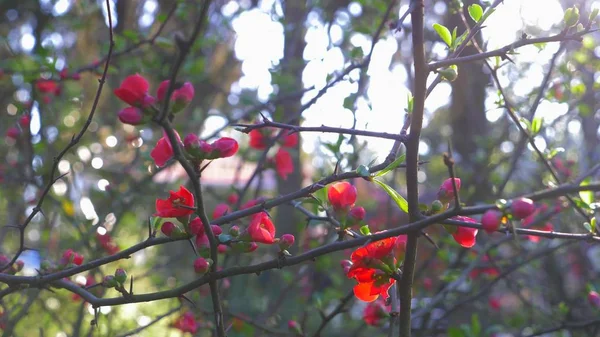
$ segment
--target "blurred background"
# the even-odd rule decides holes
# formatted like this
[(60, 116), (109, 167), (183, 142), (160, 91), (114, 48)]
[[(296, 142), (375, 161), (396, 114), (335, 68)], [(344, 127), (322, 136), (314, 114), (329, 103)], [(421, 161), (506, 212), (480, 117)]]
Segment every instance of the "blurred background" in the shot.
[[(216, 0), (209, 6), (208, 23), (183, 64), (177, 79), (193, 83), (196, 94), (192, 103), (172, 121), (179, 134), (195, 133), (205, 139), (228, 135), (241, 143), (238, 156), (213, 161), (202, 175), (208, 213), (234, 193), (242, 199), (229, 205), (234, 211), (247, 201), (287, 194), (332, 173), (337, 162), (343, 172), (384, 160), (392, 146), (391, 140), (320, 133), (301, 133), (299, 143), (289, 150), (295, 170), (283, 180), (269, 161), (277, 147), (265, 154), (248, 146), (249, 137), (230, 124), (251, 124), (265, 117), (292, 125), (341, 127), (392, 133), (400, 133), (410, 96), (413, 76), (410, 19), (395, 31), (387, 27), (408, 9), (408, 1), (360, 0), (285, 1), (281, 0)], [(95, 116), (82, 140), (58, 162), (58, 174), (68, 174), (53, 185), (41, 209), (25, 231), (24, 275), (35, 275), (42, 259), (58, 259), (67, 247), (83, 253), (87, 262), (145, 240), (155, 201), (188, 180), (178, 163), (158, 170), (148, 155), (163, 132), (153, 124), (135, 127), (118, 122), (117, 113), (126, 106), (111, 93), (127, 75), (138, 73), (149, 80), (151, 95), (169, 75), (178, 53), (177, 40), (189, 36), (198, 19), (201, 1), (113, 0), (110, 7), (114, 29), (115, 50)], [(1, 252), (11, 258), (18, 247), (19, 231), (10, 227), (24, 223), (50, 179), (54, 159), (86, 122), (97, 90), (109, 44), (106, 2), (93, 0), (5, 0), (0, 3), (0, 184)], [(527, 336), (556, 323), (591, 319), (599, 313), (586, 302), (587, 291), (599, 288), (600, 254), (598, 247), (582, 242), (567, 244), (557, 240), (479, 234), (477, 246), (469, 251), (457, 245), (444, 230), (433, 226), (427, 230), (439, 248), (422, 240), (415, 287), (416, 335)], [(457, 80), (438, 84), (427, 99), (420, 153), (424, 162), (420, 171), (421, 202), (430, 203), (448, 174), (441, 157), (451, 143), (458, 177), (462, 179), (461, 200), (468, 205), (489, 203), (552, 186), (550, 176), (509, 117), (488, 70), (481, 61), (459, 66)], [(598, 163), (598, 87), (600, 83), (597, 32), (576, 41), (525, 46), (498, 63), (498, 78), (516, 113), (525, 119), (544, 118), (534, 143), (551, 161), (563, 182), (572, 181)], [(178, 299), (102, 308), (97, 328), (90, 328), (91, 307), (66, 291), (27, 290), (1, 299), (5, 336), (176, 336), (185, 333), (170, 326), (191, 309), (198, 326), (196, 336), (210, 336), (212, 320), (209, 290), (202, 288), (187, 295), (197, 306)], [(221, 285), (231, 336), (287, 335), (287, 320), (297, 320), (311, 336), (321, 324), (320, 312), (328, 313), (353, 289), (338, 263), (351, 252), (339, 252), (296, 267), (227, 279)], [(476, 38), (482, 49), (493, 50), (521, 39), (554, 35), (562, 32), (564, 9), (578, 5), (583, 23), (600, 2), (581, 0), (504, 0), (491, 15)], [(72, 278), (74, 282), (94, 284), (120, 266), (134, 276), (136, 294), (168, 289), (193, 280), (193, 252), (187, 244), (176, 242), (143, 250), (123, 260)], [(488, 8), (488, 1), (425, 1), (426, 52), (429, 61), (444, 60), (450, 53), (432, 27), (437, 22), (461, 33), (475, 22), (458, 14), (472, 4)], [(293, 255), (337, 239), (328, 222), (309, 219), (290, 204), (271, 210), (278, 234), (291, 233), (297, 237)], [(368, 209), (366, 220), (373, 232), (408, 222), (386, 194), (364, 180), (357, 180), (358, 204)], [(365, 304), (351, 298), (347, 311), (333, 319), (322, 336), (384, 335), (386, 326), (368, 326), (363, 319)], [(583, 233), (582, 220), (561, 199), (537, 206), (561, 210), (548, 221), (555, 231)], [(245, 255), (223, 254), (222, 266), (255, 264), (276, 257), (277, 249), (264, 245), (256, 253)], [(546, 336), (595, 336), (599, 322), (580, 329), (570, 328)], [(403, 170), (389, 174), (388, 183), (405, 196)], [(596, 207), (592, 199), (579, 205), (589, 210)], [(306, 210), (323, 215), (315, 205), (305, 204)], [(471, 45), (463, 54), (477, 53)], [(105, 296), (121, 296), (110, 289)], [(54, 85), (40, 85), (47, 79)]]

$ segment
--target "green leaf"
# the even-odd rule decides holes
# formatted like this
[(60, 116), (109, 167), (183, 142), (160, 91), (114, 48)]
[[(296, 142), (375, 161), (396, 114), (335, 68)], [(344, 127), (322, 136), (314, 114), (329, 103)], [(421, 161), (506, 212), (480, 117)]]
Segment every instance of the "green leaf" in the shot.
[(579, 10), (577, 7), (573, 7), (569, 8), (565, 11), (563, 20), (566, 26), (567, 27), (571, 27), (575, 26), (578, 22), (580, 17)]
[(384, 176), (384, 175), (398, 167), (400, 164), (404, 163), (406, 157), (404, 153), (382, 170), (375, 174), (375, 177), (379, 177)]
[(468, 7), (468, 11), (471, 18), (476, 22), (478, 22), (481, 18), (483, 15), (483, 10), (481, 6), (477, 4), (473, 4)]
[(532, 135), (535, 135), (539, 133), (543, 124), (543, 117), (536, 117), (532, 120), (531, 129)]
[(591, 233), (593, 233), (592, 227), (591, 227), (590, 223), (586, 222), (584, 222), (583, 226)]
[(434, 29), (445, 43), (450, 47), (452, 44), (452, 37), (451, 33), (448, 28), (442, 25), (436, 23), (433, 26)]
[(460, 328), (456, 327), (452, 327), (448, 329), (447, 334), (450, 337), (464, 337), (464, 333), (463, 332)]
[[(579, 195), (582, 201), (586, 203), (588, 205), (592, 204), (594, 201), (594, 193), (591, 191), (581, 191), (580, 190)], [(590, 184), (590, 178), (586, 178), (581, 182), (580, 186), (586, 186)]]
[(596, 232), (596, 218), (594, 217), (592, 217), (591, 222), (591, 232), (594, 233)]
[(477, 314), (473, 314), (471, 318), (471, 331), (474, 336), (479, 336), (481, 333), (481, 325)]
[(408, 213), (408, 204), (406, 200), (396, 191), (394, 189), (383, 182), (377, 179), (373, 179), (373, 182), (380, 186), (394, 201), (398, 206), (400, 209), (406, 213)]
[(596, 17), (597, 17), (600, 10), (600, 8), (594, 8), (590, 14), (588, 18), (588, 21), (591, 22), (595, 21)]

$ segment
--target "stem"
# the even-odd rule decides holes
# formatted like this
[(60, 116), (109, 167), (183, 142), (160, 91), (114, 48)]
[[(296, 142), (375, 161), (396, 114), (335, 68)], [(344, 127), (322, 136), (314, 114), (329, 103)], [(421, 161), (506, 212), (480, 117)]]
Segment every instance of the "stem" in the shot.
[[(409, 209), (409, 220), (412, 224), (421, 218), (419, 207), (418, 182), (417, 176), (418, 172), (418, 150), (424, 110), (424, 103), (426, 95), (426, 81), (428, 73), (424, 49), (424, 0), (412, 0), (411, 5), (413, 9), (411, 15), (414, 65), (415, 69), (414, 90), (414, 102), (411, 120), (411, 129), (406, 146), (406, 166), (407, 198)], [(411, 337), (411, 314), (412, 288), (418, 244), (419, 231), (412, 231), (407, 234), (407, 241), (402, 280), (399, 289), (401, 307), (400, 312), (400, 324), (399, 337)]]

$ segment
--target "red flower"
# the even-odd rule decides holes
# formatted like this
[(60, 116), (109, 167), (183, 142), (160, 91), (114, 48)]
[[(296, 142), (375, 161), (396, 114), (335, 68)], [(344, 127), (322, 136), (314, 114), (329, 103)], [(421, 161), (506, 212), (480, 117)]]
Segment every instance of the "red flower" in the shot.
[(181, 185), (180, 188), (177, 192), (171, 191), (168, 199), (156, 199), (156, 212), (154, 215), (162, 218), (179, 217), (187, 216), (194, 213), (194, 197), (192, 193)]
[(30, 125), (31, 119), (30, 115), (26, 113), (27, 114), (23, 114), (19, 119), (19, 125), (24, 129), (29, 129)]
[(282, 179), (286, 180), (288, 175), (294, 171), (293, 161), (291, 156), (289, 152), (281, 148), (280, 147), (275, 156), (275, 164), (276, 170), (278, 174)]
[(534, 203), (531, 199), (525, 198), (519, 198), (521, 199), (514, 200), (511, 206), (512, 213), (515, 218), (520, 219), (526, 218), (530, 215), (535, 212), (535, 207)]
[(275, 229), (274, 225), (268, 215), (264, 211), (254, 215), (249, 226), (247, 230), (250, 237), (252, 241), (268, 244), (271, 244), (275, 242)]
[(328, 198), (329, 202), (335, 210), (348, 209), (355, 203), (357, 195), (357, 191), (355, 187), (346, 181), (333, 183), (328, 190)]
[(368, 304), (365, 308), (363, 314), (363, 319), (367, 325), (375, 326), (379, 326), (385, 323), (385, 319), (389, 317), (389, 313), (392, 307), (386, 307), (383, 300), (379, 299)]
[(499, 299), (495, 297), (490, 297), (489, 300), (489, 305), (491, 309), (496, 310), (494, 311), (500, 310), (502, 304), (501, 303), (500, 299)]
[(229, 205), (228, 205), (224, 203), (220, 203), (214, 208), (212, 216), (213, 220), (217, 219), (223, 216), (229, 212), (230, 212), (230, 210)]
[(51, 93), (55, 94), (60, 91), (59, 90), (58, 84), (56, 81), (50, 80), (38, 80), (36, 83), (36, 87), (40, 93)]
[[(154, 160), (156, 165), (160, 167), (165, 166), (168, 161), (172, 158), (174, 154), (172, 145), (168, 137), (165, 135), (159, 139), (156, 145), (152, 151), (151, 151), (150, 155)], [(180, 135), (175, 131), (176, 137), (181, 144)]]
[[(478, 232), (478, 229), (474, 228), (459, 226), (456, 231), (452, 235), (457, 243), (466, 248), (470, 248), (474, 246), (476, 242), (476, 236)], [(477, 221), (471, 218), (464, 216), (457, 216), (452, 218), (454, 220), (473, 223), (477, 223)]]
[(149, 87), (148, 81), (142, 76), (138, 74), (127, 76), (122, 82), (120, 87), (114, 90), (114, 94), (120, 99), (126, 103), (133, 106), (142, 106), (149, 105), (149, 99), (147, 98), (148, 94), (147, 94)]
[(231, 204), (229, 205), (233, 205), (236, 204), (239, 200), (239, 196), (235, 193), (231, 193), (227, 198), (227, 203)]
[(486, 211), (483, 215), (481, 221), (483, 229), (488, 233), (492, 233), (496, 231), (499, 227), (501, 222), (502, 217), (502, 213), (496, 210), (491, 209), (491, 210)]
[(296, 146), (298, 143), (298, 133), (294, 133), (296, 132), (288, 131), (290, 132), (287, 132), (283, 139), (283, 141), (282, 146), (291, 148)]
[(258, 129), (251, 130), (248, 134), (250, 138), (249, 145), (250, 147), (258, 150), (262, 150), (266, 148), (266, 139), (262, 131)]
[(239, 146), (236, 140), (228, 137), (222, 137), (215, 141), (211, 145), (213, 149), (213, 153), (210, 157), (217, 158), (224, 158), (233, 156), (238, 150)]
[[(453, 185), (452, 180), (452, 178), (447, 178), (442, 184), (437, 194), (437, 199), (444, 203), (448, 203), (454, 199), (455, 198)], [(461, 181), (459, 178), (454, 178), (454, 179), (456, 186), (457, 192), (459, 192), (460, 191)]]
[(393, 237), (374, 242), (359, 248), (354, 251), (351, 256), (351, 260), (352, 264), (348, 270), (347, 277), (354, 278), (359, 282), (354, 288), (354, 293), (357, 298), (367, 302), (371, 302), (377, 299), (380, 295), (385, 299), (389, 296), (387, 291), (395, 281), (390, 276), (394, 266), (390, 266), (390, 264), (395, 265), (396, 261), (393, 256), (393, 252), (396, 245), (397, 237)]
[(188, 332), (194, 334), (197, 332), (198, 328), (198, 324), (195, 319), (194, 314), (191, 312), (186, 312), (183, 316), (179, 317), (172, 325), (172, 327), (180, 330), (183, 332)]
[(121, 122), (125, 124), (136, 125), (142, 124), (141, 123), (143, 119), (143, 115), (141, 109), (134, 107), (128, 107), (123, 109), (118, 113), (118, 117)]

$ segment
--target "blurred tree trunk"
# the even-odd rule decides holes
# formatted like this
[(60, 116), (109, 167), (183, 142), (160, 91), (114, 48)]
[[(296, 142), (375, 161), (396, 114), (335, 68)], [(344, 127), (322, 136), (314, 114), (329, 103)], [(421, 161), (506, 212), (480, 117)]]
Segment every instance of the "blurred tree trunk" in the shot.
[[(279, 83), (279, 94), (284, 95), (302, 90), (303, 86), (302, 79), (302, 74), (305, 64), (303, 60), (303, 52), (306, 45), (304, 24), (308, 11), (305, 2), (288, 0), (284, 4), (283, 8), (286, 21), (284, 27), (285, 40), (284, 47), (284, 56), (281, 62), (281, 73), (282, 83)], [(300, 155), (300, 141), (290, 152), (293, 159), (294, 171), (284, 180), (278, 177), (277, 191), (279, 195), (285, 195), (301, 188), (303, 177)], [(276, 217), (276, 222), (282, 233), (289, 232), (294, 232), (295, 224), (301, 220), (301, 214), (294, 211), (293, 206), (285, 205), (279, 208)], [(293, 124), (298, 125), (300, 121), (300, 111), (301, 107), (300, 100), (288, 100), (280, 107), (284, 110), (275, 112), (281, 114), (281, 120)]]
[[(461, 160), (457, 160), (457, 175), (468, 181), (470, 186), (475, 188), (473, 193), (465, 196), (465, 202), (477, 200), (482, 201), (489, 197), (489, 192), (491, 188), (487, 171), (488, 160), (485, 153), (478, 153), (478, 148), (481, 152), (484, 138), (489, 135), (489, 127), (485, 113), (485, 107), (486, 87), (489, 81), (488, 75), (483, 72), (483, 66), (481, 62), (474, 62), (458, 66), (458, 76), (456, 80), (451, 82), (452, 90), (450, 110), (450, 125), (452, 129), (451, 141), (454, 153), (459, 155)], [(446, 20), (446, 25), (451, 31), (454, 27), (458, 27), (458, 36), (464, 32), (464, 24), (459, 14), (453, 14), (449, 11)], [(463, 50), (462, 56), (467, 56), (478, 52), (472, 45)], [(464, 12), (468, 6), (479, 2), (474, 0), (466, 0), (463, 8)], [(479, 33), (476, 37), (477, 41), (482, 41)], [(469, 20), (469, 25), (474, 23)]]

